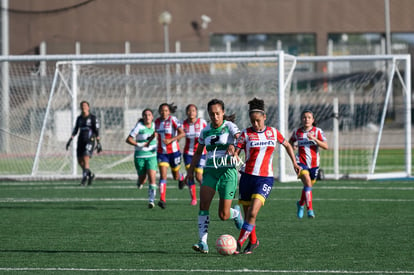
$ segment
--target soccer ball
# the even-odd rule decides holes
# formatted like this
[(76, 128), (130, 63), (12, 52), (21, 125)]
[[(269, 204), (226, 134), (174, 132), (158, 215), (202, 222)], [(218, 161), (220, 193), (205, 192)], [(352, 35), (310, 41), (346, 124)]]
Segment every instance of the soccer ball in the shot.
[(233, 255), (237, 248), (237, 243), (236, 239), (232, 236), (228, 234), (224, 234), (219, 237), (216, 242), (216, 248), (219, 254), (224, 255)]

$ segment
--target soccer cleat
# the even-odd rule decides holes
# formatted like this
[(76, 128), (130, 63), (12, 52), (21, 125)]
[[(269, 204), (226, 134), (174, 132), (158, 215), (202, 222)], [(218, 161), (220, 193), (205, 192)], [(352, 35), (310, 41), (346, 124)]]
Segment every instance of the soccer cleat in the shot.
[(87, 177), (85, 176), (86, 177), (82, 177), (81, 184), (79, 185), (84, 186), (86, 185)]
[(154, 202), (149, 202), (148, 207), (148, 208), (152, 209), (150, 208), (154, 208), (155, 205)]
[(208, 253), (208, 245), (205, 243), (201, 241), (200, 241), (196, 244), (195, 244), (192, 246), (193, 250), (194, 250), (201, 253), (206, 254)]
[(161, 200), (158, 202), (158, 206), (163, 209), (167, 208), (166, 207), (166, 202)]
[(197, 206), (197, 201), (198, 200), (194, 199), (191, 201), (191, 205), (195, 206), (196, 204)]
[(234, 209), (239, 211), (239, 215), (238, 216), (234, 218), (236, 228), (240, 230), (242, 228), (243, 224), (243, 219), (240, 207), (238, 204), (233, 207)]
[(136, 184), (138, 189), (143, 189), (143, 184), (140, 183), (138, 179)]
[(304, 214), (304, 206), (301, 206), (299, 201), (297, 201), (297, 217), (300, 219), (302, 219)]
[(88, 178), (88, 185), (92, 185), (92, 183), (95, 177), (95, 174), (93, 173), (92, 172)]
[(179, 180), (181, 181), (178, 181), (178, 188), (181, 190), (184, 188), (185, 184), (183, 180)]
[(234, 253), (232, 254), (236, 255), (239, 255), (241, 252), (241, 246), (239, 242), (237, 240), (237, 247)]
[(259, 245), (259, 240), (257, 240), (255, 244), (253, 244), (249, 241), (248, 245), (245, 247), (247, 248), (245, 248), (243, 253), (246, 254), (252, 254), (254, 249), (256, 249)]
[(307, 212), (308, 218), (313, 218), (311, 219), (315, 218), (315, 215), (313, 210), (308, 210)]

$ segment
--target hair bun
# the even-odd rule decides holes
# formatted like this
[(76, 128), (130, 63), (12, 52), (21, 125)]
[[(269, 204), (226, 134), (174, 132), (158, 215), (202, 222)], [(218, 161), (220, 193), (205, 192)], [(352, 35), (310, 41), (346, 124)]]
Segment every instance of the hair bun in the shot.
[(249, 106), (249, 112), (254, 112), (259, 111), (264, 112), (265, 110), (264, 104), (264, 100), (260, 99), (257, 99), (255, 96), (255, 98), (251, 100), (248, 102)]

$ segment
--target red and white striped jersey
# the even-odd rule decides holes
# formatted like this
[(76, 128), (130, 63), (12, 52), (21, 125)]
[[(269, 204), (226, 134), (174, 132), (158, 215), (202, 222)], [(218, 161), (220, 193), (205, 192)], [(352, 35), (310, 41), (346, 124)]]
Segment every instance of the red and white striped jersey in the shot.
[(241, 167), (241, 171), (251, 175), (267, 177), (273, 177), (273, 154), (278, 141), (281, 145), (285, 140), (282, 134), (275, 128), (267, 126), (262, 132), (257, 132), (251, 127), (243, 130), (237, 142), (237, 147), (245, 150), (245, 164)]
[(323, 131), (319, 128), (314, 126), (308, 131), (306, 131), (302, 128), (295, 130), (292, 134), (290, 138), (290, 143), (293, 143), (297, 141), (298, 147), (298, 156), (299, 162), (305, 165), (310, 168), (319, 167), (320, 162), (320, 158), (319, 147), (315, 141), (308, 139), (308, 134), (311, 133), (318, 139), (322, 141), (326, 141), (327, 140)]
[[(186, 135), (185, 137), (185, 141), (184, 154), (193, 155), (197, 148), (199, 143), (198, 142), (199, 137), (202, 129), (206, 127), (207, 126), (207, 122), (203, 119), (202, 118), (198, 118), (195, 123), (189, 123), (187, 119), (183, 121), (183, 128)], [(205, 148), (203, 154), (206, 154), (206, 150)]]
[(176, 140), (171, 143), (167, 145), (162, 141), (167, 138), (171, 138), (177, 136), (177, 129), (182, 127), (180, 121), (174, 116), (170, 116), (166, 119), (162, 121), (162, 118), (157, 118), (154, 123), (155, 123), (155, 130), (158, 134), (158, 144), (157, 153), (168, 154), (176, 152), (180, 150), (179, 144)]

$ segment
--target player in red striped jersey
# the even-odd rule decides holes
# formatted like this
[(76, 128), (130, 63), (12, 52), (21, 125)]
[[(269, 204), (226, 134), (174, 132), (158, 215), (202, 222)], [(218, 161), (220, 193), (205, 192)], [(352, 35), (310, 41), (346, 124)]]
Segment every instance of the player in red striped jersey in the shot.
[(312, 188), (317, 178), (319, 170), (320, 157), (319, 148), (328, 149), (328, 143), (323, 130), (315, 126), (315, 120), (313, 112), (309, 110), (305, 110), (301, 114), (302, 127), (299, 128), (292, 133), (289, 141), (292, 145), (297, 141), (298, 151), (298, 163), (302, 169), (299, 176), (304, 186), (302, 192), (300, 200), (297, 203), (297, 214), (298, 218), (303, 219), (305, 203), (307, 207), (307, 214), (309, 218), (315, 218), (315, 214), (313, 210), (312, 199)]
[(168, 167), (171, 167), (173, 178), (178, 181), (178, 185), (181, 190), (184, 186), (184, 176), (179, 172), (181, 163), (181, 154), (178, 141), (185, 136), (185, 134), (180, 121), (176, 117), (171, 115), (176, 111), (177, 107), (174, 104), (162, 103), (158, 109), (160, 117), (155, 120), (155, 130), (157, 133), (158, 142), (157, 155), (158, 163), (160, 174), (160, 200), (158, 204), (162, 209), (166, 209), (166, 195), (167, 173)]
[[(184, 162), (187, 170), (190, 167), (192, 159), (196, 150), (198, 146), (198, 140), (200, 136), (201, 130), (207, 126), (207, 122), (202, 118), (198, 118), (198, 110), (197, 106), (193, 104), (188, 104), (186, 110), (187, 118), (183, 122), (183, 126), (185, 134), (185, 144), (183, 154)], [(203, 174), (203, 168), (206, 162), (206, 150), (204, 149), (203, 153), (198, 163), (194, 169), (196, 179), (201, 186)], [(194, 181), (189, 181), (188, 186), (190, 191), (191, 201), (191, 205), (197, 205), (196, 186)]]
[(245, 163), (240, 170), (241, 176), (239, 186), (239, 204), (243, 205), (245, 215), (245, 219), (237, 242), (237, 250), (235, 254), (239, 254), (244, 243), (249, 238), (249, 242), (244, 250), (244, 254), (250, 254), (259, 244), (256, 234), (256, 218), (260, 209), (264, 204), (272, 189), (274, 181), (273, 172), (273, 154), (277, 143), (284, 146), (291, 160), (296, 172), (299, 173), (300, 168), (296, 161), (293, 149), (289, 143), (276, 128), (265, 125), (266, 116), (263, 100), (255, 98), (249, 101), (249, 115), (252, 126), (243, 130), (237, 141), (236, 156), (238, 156), (243, 149), (245, 153)]

